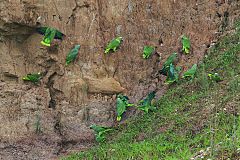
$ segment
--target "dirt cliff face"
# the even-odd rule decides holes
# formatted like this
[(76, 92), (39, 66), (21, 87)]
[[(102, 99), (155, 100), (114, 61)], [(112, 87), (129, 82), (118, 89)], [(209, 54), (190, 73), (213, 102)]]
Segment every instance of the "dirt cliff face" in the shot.
[[(62, 0), (58, 1), (36, 0), (0, 0), (0, 71), (0, 157), (7, 159), (33, 159), (50, 159), (60, 154), (66, 150), (83, 149), (90, 146), (94, 138), (93, 132), (88, 128), (92, 124), (97, 124), (110, 126), (114, 124), (115, 104), (116, 94), (121, 92), (129, 95), (131, 101), (135, 102), (142, 98), (150, 91), (156, 90), (159, 97), (165, 91), (164, 78), (157, 74), (163, 62), (170, 53), (181, 51), (180, 37), (184, 34), (190, 37), (192, 45), (191, 56), (180, 56), (178, 64), (185, 69), (198, 62), (212, 42), (216, 41), (225, 29), (232, 26), (235, 19), (239, 18), (240, 0), (215, 0), (210, 1), (204, 0), (186, 0), (182, 1), (170, 0), (105, 0)], [(42, 36), (34, 31), (39, 26), (52, 26), (63, 32), (66, 36), (63, 41), (54, 41), (54, 45), (48, 49), (40, 44)], [(117, 35), (123, 36), (123, 43), (118, 51), (109, 55), (104, 55), (104, 46)], [(46, 74), (39, 85), (34, 85), (30, 83), (23, 83), (21, 77), (29, 73), (42, 71)], [(65, 58), (69, 50), (76, 44), (80, 44), (81, 48), (77, 60), (65, 68)], [(155, 45), (157, 53), (148, 60), (142, 58), (143, 45)]]

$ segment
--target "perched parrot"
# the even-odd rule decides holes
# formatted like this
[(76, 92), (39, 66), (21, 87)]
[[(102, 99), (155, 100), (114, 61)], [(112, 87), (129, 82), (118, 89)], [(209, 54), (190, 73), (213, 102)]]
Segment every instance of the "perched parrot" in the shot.
[(105, 54), (109, 53), (110, 50), (113, 50), (115, 52), (120, 45), (122, 41), (122, 37), (118, 37), (114, 39), (107, 45), (107, 47), (105, 49)]
[(78, 54), (80, 47), (80, 45), (75, 45), (75, 46), (68, 54), (66, 58), (66, 67), (68, 65), (75, 60)]
[(128, 99), (129, 100), (127, 96), (122, 96), (124, 95), (120, 94), (117, 96), (117, 121), (121, 121), (122, 115), (125, 111), (126, 111), (127, 107), (133, 106), (133, 104), (128, 103)]
[(181, 67), (175, 68), (173, 64), (171, 63), (169, 68), (166, 80), (166, 84), (171, 84), (178, 81), (179, 75), (180, 70), (181, 72)]
[(222, 79), (218, 73), (213, 73), (215, 74), (208, 74), (209, 79), (213, 81), (218, 82), (222, 81)]
[(62, 40), (64, 36), (64, 34), (57, 30), (57, 29), (49, 27), (39, 27), (41, 28), (37, 28), (37, 32), (43, 35), (44, 35), (44, 37), (42, 41), (41, 40), (41, 44), (42, 44), (49, 47), (50, 46), (52, 41), (54, 40), (52, 39), (58, 39)]
[(138, 106), (137, 108), (145, 112), (146, 113), (150, 112), (149, 111), (149, 110), (153, 111), (157, 109), (156, 108), (152, 103), (152, 102), (155, 97), (156, 92), (154, 91), (152, 92), (150, 92), (146, 98), (140, 101)]
[(193, 79), (196, 73), (197, 69), (197, 64), (194, 64), (192, 67), (183, 74), (183, 78), (187, 78), (190, 77), (191, 81)]
[(177, 58), (177, 53), (172, 53), (174, 54), (170, 55), (164, 63), (162, 69), (160, 70), (160, 74), (162, 74), (166, 76), (167, 76), (170, 66), (170, 64), (174, 63), (174, 62)]
[(30, 81), (34, 83), (40, 82), (38, 81), (40, 80), (42, 76), (40, 72), (38, 73), (34, 73), (28, 74), (22, 78), (24, 81)]
[(143, 58), (146, 59), (147, 59), (154, 53), (155, 49), (155, 47), (149, 46), (144, 46), (143, 54)]
[(111, 129), (111, 128), (99, 126), (97, 125), (92, 125), (91, 124), (90, 129), (93, 129), (95, 133), (97, 143), (98, 142), (104, 142), (105, 140), (105, 134), (113, 129)]
[(188, 54), (190, 53), (190, 47), (191, 43), (190, 45), (190, 39), (184, 35), (182, 37), (182, 49), (183, 53)]

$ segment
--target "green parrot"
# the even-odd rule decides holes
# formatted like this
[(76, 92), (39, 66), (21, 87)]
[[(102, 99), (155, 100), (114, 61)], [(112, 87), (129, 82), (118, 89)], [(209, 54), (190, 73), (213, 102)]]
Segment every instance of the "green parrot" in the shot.
[(155, 97), (156, 92), (154, 91), (152, 92), (150, 92), (146, 98), (140, 101), (138, 106), (137, 108), (145, 112), (146, 113), (150, 112), (149, 111), (149, 110), (153, 111), (157, 109), (156, 108), (152, 103), (152, 102)]
[(191, 44), (190, 43), (190, 39), (184, 35), (182, 37), (182, 49), (183, 53), (188, 54), (190, 53), (190, 48)]
[(68, 54), (66, 58), (66, 67), (68, 65), (75, 60), (78, 54), (80, 47), (80, 45), (75, 45), (75, 46)]
[(191, 81), (194, 77), (196, 73), (197, 69), (197, 64), (194, 64), (192, 67), (183, 74), (183, 78), (187, 78), (190, 77), (191, 79)]
[(122, 37), (118, 37), (114, 39), (107, 45), (107, 47), (105, 49), (105, 54), (109, 53), (110, 50), (113, 50), (114, 53), (120, 45), (122, 41)]
[(39, 27), (41, 28), (37, 28), (37, 32), (43, 35), (44, 35), (44, 37), (42, 41), (41, 40), (41, 44), (42, 44), (46, 46), (50, 47), (51, 43), (53, 40), (54, 39), (58, 39), (62, 40), (65, 35), (56, 29), (55, 28), (47, 27)]
[(122, 115), (126, 110), (127, 108), (128, 107), (135, 105), (133, 104), (128, 103), (128, 99), (129, 100), (127, 96), (122, 96), (124, 95), (120, 94), (117, 96), (117, 121), (121, 121)]
[(21, 79), (25, 81), (30, 81), (34, 83), (40, 82), (39, 81), (42, 77), (41, 73), (40, 72), (38, 73), (34, 73), (28, 74)]
[(155, 47), (149, 46), (144, 46), (143, 54), (143, 58), (146, 59), (147, 59), (154, 53), (155, 49)]
[(164, 63), (162, 69), (160, 70), (160, 74), (162, 74), (166, 76), (167, 76), (169, 69), (171, 64), (174, 63), (174, 62), (177, 58), (177, 53), (172, 53), (174, 54), (170, 55)]
[(178, 81), (179, 77), (179, 74), (181, 70), (181, 67), (179, 67), (175, 68), (173, 64), (171, 63), (169, 68), (166, 80), (166, 84), (171, 84)]
[(213, 81), (218, 82), (222, 81), (222, 79), (218, 73), (210, 74), (212, 73), (208, 74), (209, 79)]
[(91, 124), (90, 129), (93, 129), (95, 133), (97, 143), (98, 142), (104, 142), (105, 140), (105, 134), (110, 131), (114, 129), (112, 129), (107, 127), (104, 127), (96, 125), (92, 125)]

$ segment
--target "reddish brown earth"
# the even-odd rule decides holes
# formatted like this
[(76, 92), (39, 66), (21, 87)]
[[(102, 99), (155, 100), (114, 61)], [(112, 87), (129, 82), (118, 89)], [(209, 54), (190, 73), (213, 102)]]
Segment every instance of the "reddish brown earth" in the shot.
[[(0, 159), (8, 160), (15, 159), (53, 159), (61, 155), (90, 147), (94, 139), (93, 132), (88, 128), (92, 124), (112, 126), (115, 122), (115, 104), (116, 94), (122, 92), (130, 97), (131, 102), (135, 102), (145, 96), (151, 91), (156, 90), (159, 98), (168, 87), (164, 84), (164, 77), (157, 75), (162, 63), (171, 53), (181, 50), (180, 37), (184, 34), (190, 37), (192, 45), (191, 56), (179, 56), (178, 65), (187, 68), (201, 59), (211, 43), (215, 42), (225, 29), (232, 26), (234, 21), (239, 17), (240, 7), (240, 0), (140, 0), (87, 0), (0, 0), (0, 116)], [(62, 42), (56, 40), (53, 47), (47, 48), (40, 44), (42, 36), (35, 32), (36, 27), (41, 25), (54, 27), (62, 31), (66, 36)], [(104, 46), (117, 35), (121, 35), (124, 39), (123, 43), (118, 51), (109, 55), (104, 55)], [(46, 73), (40, 84), (36, 85), (22, 82), (21, 77), (28, 73), (41, 71)], [(81, 44), (79, 56), (75, 63), (65, 67), (65, 58), (68, 52), (76, 44)], [(157, 53), (148, 60), (142, 58), (143, 45), (155, 45)], [(36, 122), (40, 123), (41, 132), (36, 134)]]

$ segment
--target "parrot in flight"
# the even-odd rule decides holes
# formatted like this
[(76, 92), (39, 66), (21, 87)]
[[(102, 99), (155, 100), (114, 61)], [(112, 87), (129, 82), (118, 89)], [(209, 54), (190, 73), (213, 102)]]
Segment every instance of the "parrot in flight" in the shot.
[(191, 79), (191, 81), (194, 77), (196, 73), (197, 69), (197, 64), (194, 64), (192, 67), (183, 74), (183, 78), (187, 78), (190, 77)]
[(53, 40), (54, 39), (58, 39), (63, 40), (63, 38), (65, 35), (58, 30), (54, 28), (50, 27), (39, 27), (38, 29), (37, 27), (37, 32), (40, 34), (44, 35), (44, 37), (42, 41), (41, 40), (41, 44), (45, 45), (46, 46), (50, 47)]
[(122, 37), (118, 37), (114, 39), (107, 45), (107, 47), (105, 49), (105, 54), (109, 53), (109, 52), (111, 49), (114, 53), (120, 45), (122, 41), (123, 38)]
[(111, 128), (99, 126), (97, 125), (92, 125), (91, 124), (90, 129), (93, 129), (95, 133), (97, 143), (98, 142), (104, 142), (105, 140), (105, 134), (113, 129), (111, 129)]
[(76, 59), (80, 48), (80, 45), (75, 45), (75, 46), (68, 54), (66, 58), (66, 67), (68, 65)]
[(41, 73), (39, 71), (38, 73), (34, 73), (28, 74), (21, 79), (25, 81), (30, 81), (36, 84), (38, 81), (39, 83), (39, 81), (42, 77)]
[(144, 46), (143, 54), (143, 58), (146, 59), (147, 59), (154, 53), (155, 49), (155, 47), (149, 46)]
[(127, 107), (133, 106), (135, 104), (132, 104), (128, 103), (129, 98), (126, 96), (121, 95), (123, 94), (119, 94), (117, 97), (117, 121), (121, 121), (122, 116), (125, 111), (126, 111)]
[(170, 55), (164, 63), (162, 69), (160, 70), (160, 74), (167, 76), (169, 69), (171, 64), (174, 63), (174, 62), (177, 58), (177, 53), (172, 53), (174, 54)]
[(156, 92), (154, 91), (152, 92), (150, 92), (146, 98), (140, 101), (138, 106), (137, 108), (145, 112), (146, 113), (150, 112), (149, 111), (149, 110), (153, 111), (157, 109), (156, 108), (152, 103), (152, 102), (155, 97)]
[(182, 37), (182, 49), (183, 53), (188, 54), (190, 53), (190, 47), (191, 43), (190, 45), (190, 39), (184, 35)]

